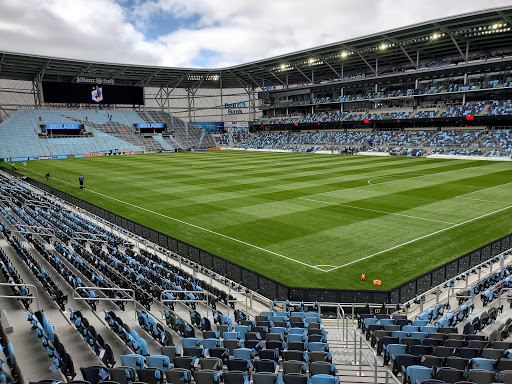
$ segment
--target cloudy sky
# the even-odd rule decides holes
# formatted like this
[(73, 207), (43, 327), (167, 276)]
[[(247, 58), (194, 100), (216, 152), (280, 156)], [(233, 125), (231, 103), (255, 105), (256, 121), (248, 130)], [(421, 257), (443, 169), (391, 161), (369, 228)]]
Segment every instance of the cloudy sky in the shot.
[(223, 67), (260, 59), (442, 17), (489, 8), (512, 5), (512, 0), (264, 0), (0, 0), (0, 50), (108, 62), (186, 67)]

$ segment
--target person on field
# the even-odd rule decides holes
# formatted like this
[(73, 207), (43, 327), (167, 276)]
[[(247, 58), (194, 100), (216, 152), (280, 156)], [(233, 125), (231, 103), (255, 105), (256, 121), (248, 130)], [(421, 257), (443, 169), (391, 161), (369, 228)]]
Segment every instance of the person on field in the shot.
[(24, 162), (22, 163), (25, 171), (27, 168), (27, 162), (26, 161), (22, 161)]
[(45, 176), (47, 181), (49, 181), (50, 176), (50, 172), (48, 172)]
[(79, 178), (80, 188), (83, 189), (84, 189), (84, 179), (83, 175), (80, 174)]

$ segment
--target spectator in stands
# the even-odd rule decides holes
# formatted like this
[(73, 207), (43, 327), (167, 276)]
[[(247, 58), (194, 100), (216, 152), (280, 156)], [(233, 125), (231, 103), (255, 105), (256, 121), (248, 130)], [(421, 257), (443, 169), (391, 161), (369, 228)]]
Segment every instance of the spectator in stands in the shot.
[(50, 172), (48, 172), (45, 176), (47, 181), (49, 181), (50, 176)]
[(84, 189), (84, 178), (82, 174), (80, 174), (79, 178), (80, 188), (83, 189)]

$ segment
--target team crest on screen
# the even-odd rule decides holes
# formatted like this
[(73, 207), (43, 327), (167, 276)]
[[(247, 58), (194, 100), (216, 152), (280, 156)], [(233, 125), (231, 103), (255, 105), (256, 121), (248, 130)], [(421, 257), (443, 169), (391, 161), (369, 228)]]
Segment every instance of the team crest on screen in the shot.
[(92, 96), (92, 100), (96, 102), (101, 102), (103, 99), (102, 87), (95, 86), (97, 87), (91, 92)]

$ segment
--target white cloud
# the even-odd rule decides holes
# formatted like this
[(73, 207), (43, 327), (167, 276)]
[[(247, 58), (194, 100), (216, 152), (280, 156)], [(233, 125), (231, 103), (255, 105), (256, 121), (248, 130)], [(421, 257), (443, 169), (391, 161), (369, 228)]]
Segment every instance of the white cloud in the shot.
[[(100, 61), (173, 66), (190, 66), (199, 62), (209, 67), (219, 67), (251, 61), (378, 32), (436, 18), (492, 7), (510, 5), (510, 0), (488, 0), (484, 3), (478, 0), (467, 0), (463, 2), (455, 0), (316, 0), (260, 0), (256, 1), (224, 0), (156, 0), (148, 1), (136, 0), (133, 6), (126, 0), (58, 0), (1, 0), (0, 5), (0, 50)], [(151, 41), (144, 36), (144, 23), (150, 23), (155, 14), (160, 18), (170, 15), (175, 19), (183, 18), (198, 20), (192, 27), (176, 29)], [(206, 51), (208, 56), (201, 59)]]

